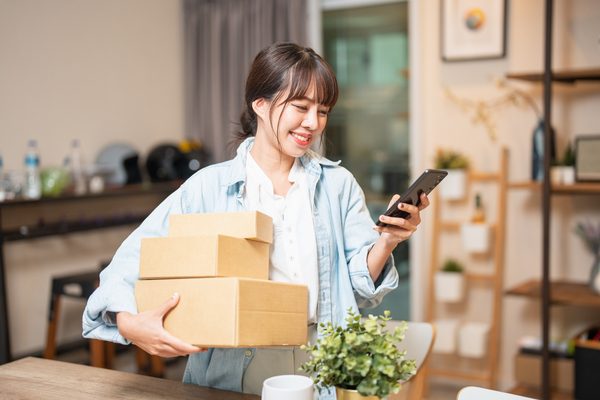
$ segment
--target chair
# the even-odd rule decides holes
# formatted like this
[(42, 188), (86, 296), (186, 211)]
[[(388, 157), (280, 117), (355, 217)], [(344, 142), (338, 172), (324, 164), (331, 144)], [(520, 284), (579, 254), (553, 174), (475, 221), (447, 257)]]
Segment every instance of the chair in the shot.
[[(61, 300), (63, 296), (87, 300), (98, 286), (99, 280), (99, 272), (109, 264), (106, 262), (102, 262), (98, 271), (54, 277), (52, 279), (47, 331), (46, 344), (43, 354), (44, 358), (51, 359), (56, 358), (56, 336), (61, 307)], [(90, 339), (90, 365), (103, 368), (111, 368), (114, 359), (115, 347), (114, 343), (98, 340)], [(136, 347), (136, 361), (139, 373), (160, 377), (164, 376), (164, 360), (157, 356), (151, 356)]]
[[(406, 358), (415, 360), (417, 371), (409, 380), (403, 383), (403, 389), (399, 394), (387, 396), (389, 400), (392, 400), (404, 398), (408, 400), (422, 400), (425, 387), (425, 375), (424, 370), (435, 339), (435, 330), (433, 325), (429, 323), (419, 322), (407, 322), (408, 324), (404, 339), (398, 347), (402, 350), (406, 350)], [(387, 328), (394, 329), (402, 322), (393, 320), (387, 322)]]
[(469, 386), (460, 390), (457, 396), (457, 400), (535, 400), (531, 398), (498, 391), (483, 388), (479, 387)]

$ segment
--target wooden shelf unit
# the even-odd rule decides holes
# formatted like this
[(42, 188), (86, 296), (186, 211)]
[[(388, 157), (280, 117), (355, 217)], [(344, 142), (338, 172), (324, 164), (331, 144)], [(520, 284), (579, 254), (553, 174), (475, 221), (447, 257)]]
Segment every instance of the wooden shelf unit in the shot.
[[(552, 185), (550, 189), (552, 194), (559, 195), (568, 194), (566, 195), (577, 194), (585, 195), (588, 194), (600, 194), (600, 182), (581, 182), (568, 185), (560, 184), (562, 185)], [(517, 189), (542, 190), (542, 183), (535, 181), (522, 181), (520, 182), (512, 182), (508, 184), (508, 189)]]
[[(500, 155), (500, 165), (497, 173), (469, 172), (469, 188), (472, 182), (497, 184), (496, 213), (496, 220), (492, 222), (488, 221), (488, 225), (492, 231), (493, 247), (490, 254), (485, 257), (493, 257), (493, 271), (486, 273), (471, 271), (464, 272), (467, 282), (476, 282), (488, 285), (493, 292), (493, 298), (490, 313), (491, 317), (486, 356), (484, 370), (468, 371), (457, 368), (440, 368), (434, 365), (432, 360), (427, 371), (428, 375), (472, 381), (491, 387), (496, 387), (499, 356), (502, 308), (505, 234), (508, 162), (508, 149), (502, 149)], [(449, 231), (455, 234), (460, 229), (461, 221), (452, 221), (444, 220), (442, 216), (443, 201), (436, 192), (434, 196), (432, 217), (433, 223), (431, 247), (431, 258), (428, 279), (428, 298), (426, 319), (434, 324), (437, 317), (437, 303), (435, 297), (434, 276), (440, 265), (440, 236), (443, 231)]]
[[(588, 69), (579, 69), (556, 71), (551, 72), (551, 81), (572, 84), (578, 81), (600, 81), (600, 68), (592, 68)], [(544, 72), (531, 72), (529, 73), (510, 73), (506, 75), (507, 78), (535, 82), (542, 82), (544, 78)]]
[[(550, 304), (555, 305), (559, 305), (576, 306), (600, 308), (600, 295), (596, 294), (586, 283), (568, 281), (564, 280), (551, 281), (550, 288), (551, 297)], [(516, 286), (506, 291), (506, 294), (536, 298), (539, 298), (541, 293), (541, 282), (537, 279), (531, 279)]]

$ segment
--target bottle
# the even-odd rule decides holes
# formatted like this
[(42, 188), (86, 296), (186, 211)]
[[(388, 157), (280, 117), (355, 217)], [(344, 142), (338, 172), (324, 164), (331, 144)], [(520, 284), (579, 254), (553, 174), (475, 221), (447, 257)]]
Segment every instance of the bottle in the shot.
[(473, 223), (484, 223), (486, 218), (485, 217), (485, 211), (482, 204), (481, 196), (478, 192), (475, 196), (475, 209), (471, 219), (472, 224)]
[[(532, 160), (531, 179), (534, 181), (543, 181), (544, 175), (544, 134), (545, 136), (544, 127), (544, 120), (540, 120), (533, 132), (532, 139)], [(555, 141), (555, 130), (551, 127), (550, 134), (550, 150), (551, 164), (556, 160)]]
[(78, 195), (84, 195), (87, 191), (87, 186), (85, 178), (83, 171), (81, 153), (79, 140), (75, 139), (71, 143), (71, 148), (69, 157), (69, 161), (70, 171), (74, 188), (74, 193)]
[(25, 180), (23, 194), (24, 198), (29, 199), (39, 199), (41, 196), (41, 184), (39, 170), (40, 161), (37, 148), (37, 141), (32, 139), (28, 143), (27, 151), (25, 157)]

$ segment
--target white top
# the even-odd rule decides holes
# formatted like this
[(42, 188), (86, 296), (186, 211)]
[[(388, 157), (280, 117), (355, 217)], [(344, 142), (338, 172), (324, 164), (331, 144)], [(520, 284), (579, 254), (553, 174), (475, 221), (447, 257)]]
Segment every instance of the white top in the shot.
[(300, 161), (296, 159), (288, 176), (288, 180), (293, 183), (286, 196), (281, 196), (274, 193), (272, 182), (248, 152), (246, 167), (247, 174), (245, 196), (246, 205), (249, 210), (256, 210), (268, 215), (273, 219), (273, 243), (270, 249), (270, 263), (269, 278), (274, 281), (294, 283), (307, 285), (309, 290), (308, 319), (309, 324), (316, 323), (319, 282), (316, 244), (312, 213), (305, 170)]

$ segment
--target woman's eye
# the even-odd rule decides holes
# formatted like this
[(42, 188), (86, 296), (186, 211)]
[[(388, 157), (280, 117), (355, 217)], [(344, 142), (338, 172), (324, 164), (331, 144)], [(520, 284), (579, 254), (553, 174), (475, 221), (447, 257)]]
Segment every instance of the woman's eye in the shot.
[(327, 110), (319, 110), (319, 113), (323, 116), (327, 116), (329, 113), (329, 111)]
[(309, 108), (303, 105), (298, 104), (294, 104), (294, 108), (295, 107), (300, 110), (305, 111), (309, 110), (307, 109)]

